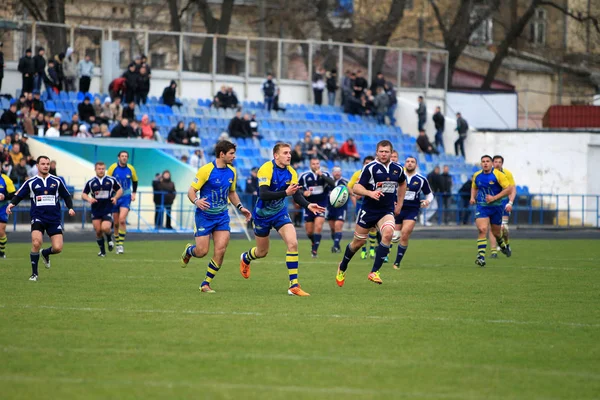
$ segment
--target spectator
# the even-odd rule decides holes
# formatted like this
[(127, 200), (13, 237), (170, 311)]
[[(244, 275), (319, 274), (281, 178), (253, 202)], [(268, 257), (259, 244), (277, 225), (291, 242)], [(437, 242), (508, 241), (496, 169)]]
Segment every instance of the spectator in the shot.
[(320, 141), (319, 147), (319, 151), (323, 154), (325, 160), (330, 160), (329, 156), (331, 148), (329, 141), (329, 139), (327, 136), (323, 136)]
[(389, 98), (385, 91), (384, 87), (380, 86), (377, 86), (377, 95), (374, 100), (374, 107), (376, 115), (377, 121), (381, 125), (385, 125), (385, 117), (388, 111)]
[(109, 121), (113, 121), (114, 119), (113, 111), (111, 107), (111, 101), (110, 97), (106, 97), (103, 102), (101, 106), (100, 113), (100, 117), (104, 120), (100, 122), (103, 123), (108, 123)]
[(0, 94), (2, 90), (2, 82), (4, 75), (4, 70), (5, 66), (4, 59), (4, 54), (2, 50), (3, 46), (3, 42), (0, 41)]
[(443, 135), (445, 127), (445, 118), (441, 112), (441, 108), (439, 106), (435, 108), (435, 113), (432, 118), (435, 126), (436, 131), (435, 138), (435, 146), (443, 152), (445, 152), (445, 147), (443, 141)]
[(41, 99), (39, 90), (38, 92), (36, 89), (33, 93), (33, 99), (31, 103), (31, 108), (39, 113), (45, 114), (45, 107), (44, 103)]
[(424, 102), (423, 96), (419, 96), (418, 99), (418, 107), (416, 111), (418, 118), (418, 130), (421, 131), (425, 129), (426, 120), (427, 114), (426, 106)]
[(228, 127), (228, 132), (231, 137), (236, 138), (248, 138), (252, 136), (251, 132), (249, 132), (249, 126), (246, 122), (242, 117), (242, 112), (238, 109), (235, 116), (231, 120)]
[(439, 154), (439, 152), (435, 148), (430, 142), (424, 130), (421, 130), (417, 139), (417, 145), (420, 151), (426, 154)]
[(158, 180), (153, 181), (155, 212), (155, 225), (157, 229), (162, 229), (163, 217), (166, 213), (166, 218), (165, 229), (173, 229), (171, 223), (171, 209), (176, 196), (176, 190), (174, 182), (171, 179), (171, 175), (169, 171), (165, 170)]
[(121, 104), (121, 97), (114, 97), (114, 102), (110, 105), (110, 109), (112, 113), (113, 119), (113, 120), (118, 121), (120, 121), (123, 117), (123, 107)]
[(280, 111), (285, 112), (286, 110), (286, 108), (281, 107), (279, 104), (280, 89), (281, 88), (277, 87), (275, 96), (274, 97), (273, 101), (273, 105), (272, 109), (276, 111)]
[(302, 154), (304, 155), (304, 159), (306, 160), (310, 160), (312, 158), (316, 157), (317, 155), (316, 147), (312, 139), (312, 132), (308, 130), (305, 134), (303, 143), (302, 144)]
[(89, 132), (88, 131), (87, 126), (83, 124), (82, 123), (79, 127), (79, 132), (75, 135), (74, 136), (81, 138), (88, 138), (94, 136)]
[(382, 72), (377, 72), (376, 77), (372, 82), (370, 89), (373, 93), (378, 93), (377, 89), (380, 87), (384, 89), (385, 89), (386, 82)]
[(246, 181), (246, 185), (244, 191), (245, 194), (248, 194), (253, 196), (257, 196), (258, 194), (259, 181), (257, 175), (258, 169), (257, 167), (253, 167), (250, 172), (250, 176)]
[(142, 54), (141, 57), (141, 65), (146, 68), (147, 73), (150, 78), (151, 76), (151, 68), (149, 65), (147, 57), (145, 54)]
[(131, 100), (127, 106), (123, 108), (122, 114), (122, 118), (126, 118), (131, 121), (135, 120), (135, 107), (136, 105), (134, 100)]
[(102, 108), (103, 105), (99, 97), (95, 97), (92, 105), (94, 113), (94, 114), (96, 117), (100, 117), (103, 111)]
[(69, 47), (65, 53), (65, 57), (63, 61), (64, 85), (64, 90), (70, 92), (76, 92), (77, 65), (73, 57), (73, 48)]
[(26, 49), (25, 55), (19, 61), (18, 67), (18, 71), (22, 74), (22, 92), (32, 92), (34, 89), (34, 76), (36, 72), (34, 61), (31, 55), (31, 49)]
[(100, 127), (100, 136), (103, 137), (110, 137), (111, 135), (111, 133), (107, 124), (101, 124)]
[(327, 157), (331, 160), (337, 160), (339, 157), (339, 147), (337, 142), (334, 136), (330, 136), (328, 140), (329, 144), (328, 149), (329, 149), (327, 154), (326, 152)]
[(461, 187), (458, 192), (460, 196), (461, 202), (461, 220), (463, 225), (468, 225), (470, 221), (471, 217), (471, 209), (470, 202), (472, 181), (470, 177)]
[(256, 113), (253, 112), (249, 121), (249, 129), (253, 138), (260, 139), (263, 137), (259, 134), (258, 129), (258, 123), (256, 119)]
[(134, 57), (134, 61), (133, 63), (135, 67), (135, 70), (136, 74), (139, 74), (139, 72), (142, 66), (142, 62), (141, 55), (138, 55)]
[(168, 135), (167, 141), (171, 143), (188, 145), (189, 143), (185, 129), (184, 121), (179, 121), (176, 127), (172, 128)]
[(43, 75), (43, 79), (47, 92), (48, 98), (52, 98), (59, 93), (59, 86), (60, 82), (55, 66), (54, 60), (50, 59), (47, 66), (45, 73)]
[(20, 145), (21, 152), (28, 163), (32, 160), (32, 156), (27, 142), (29, 137), (28, 134), (23, 134), (18, 142)]
[(85, 95), (83, 102), (78, 105), (78, 114), (81, 120), (81, 121), (90, 123), (95, 121), (95, 113), (94, 106), (90, 102), (90, 97)]
[(450, 217), (449, 208), (450, 210), (450, 204), (452, 189), (452, 177), (449, 171), (449, 165), (444, 165), (442, 174), (441, 175), (441, 189), (443, 209), (444, 219), (443, 217), (444, 224), (448, 224)]
[(163, 104), (167, 105), (167, 106), (171, 107), (174, 105), (178, 106), (178, 107), (182, 105), (181, 103), (176, 101), (176, 94), (177, 84), (175, 80), (171, 80), (170, 85), (163, 90), (162, 98)]
[(57, 163), (55, 160), (51, 160), (50, 163), (49, 173), (52, 175), (57, 176)]
[(197, 169), (206, 164), (206, 159), (205, 159), (203, 150), (199, 148), (197, 148), (194, 152), (189, 161), (189, 164), (195, 169)]
[(154, 132), (150, 124), (148, 114), (143, 114), (140, 126), (141, 130), (141, 137), (142, 139), (151, 140), (155, 140), (154, 133)]
[(0, 161), (2, 164), (2, 169), (1, 173), (3, 173), (9, 177), (12, 171), (12, 167), (8, 161), (6, 161), (6, 157), (10, 158), (6, 149), (2, 149), (0, 155), (3, 158)]
[(41, 136), (45, 136), (46, 131), (50, 128), (50, 126), (49, 121), (46, 121), (46, 118), (44, 114), (40, 113), (37, 116), (35, 122), (34, 120), (34, 124), (36, 131), (36, 135)]
[(272, 109), (273, 105), (274, 96), (277, 91), (277, 85), (273, 81), (273, 77), (271, 73), (267, 74), (267, 79), (263, 82), (262, 86), (262, 90), (264, 97), (265, 108), (269, 111)]
[(41, 85), (44, 80), (45, 72), (46, 68), (45, 49), (39, 46), (37, 54), (33, 59), (35, 75), (34, 82), (34, 89), (40, 91), (41, 91)]
[(237, 108), (239, 103), (238, 98), (236, 94), (233, 89), (233, 85), (229, 85), (227, 88), (226, 104), (227, 108)]
[(459, 149), (464, 159), (465, 157), (464, 142), (467, 136), (469, 126), (466, 120), (462, 116), (460, 112), (456, 114), (457, 120), (457, 125), (456, 129), (459, 135), (459, 137), (455, 143), (455, 152), (458, 157), (459, 154)]
[(25, 158), (21, 158), (18, 163), (14, 165), (10, 173), (10, 178), (14, 183), (18, 185), (26, 181), (28, 177), (28, 173), (27, 166)]
[(312, 85), (315, 105), (322, 105), (322, 98), (323, 92), (325, 88), (325, 75), (324, 77), (325, 72), (322, 67), (318, 67), (312, 78)]
[(78, 123), (74, 122), (72, 122), (69, 130), (65, 132), (67, 136), (78, 137), (80, 133), (80, 127), (83, 126)]
[(65, 53), (58, 53), (60, 54), (54, 56), (55, 68), (57, 75), (57, 88), (59, 92), (63, 90), (64, 79), (65, 79), (62, 61), (63, 61), (65, 57)]
[(56, 120), (52, 120), (50, 126), (50, 128), (46, 131), (44, 136), (47, 137), (58, 137), (60, 136), (59, 127), (59, 122)]
[(27, 105), (27, 101), (26, 94), (24, 93), (22, 93), (19, 98), (17, 102), (17, 110), (20, 110), (22, 107)]
[(350, 70), (346, 70), (345, 75), (342, 81), (341, 96), (342, 96), (341, 100), (341, 104), (344, 108), (346, 104), (346, 100), (348, 97), (353, 95), (353, 88), (354, 74)]
[(17, 103), (13, 100), (10, 104), (9, 109), (4, 112), (0, 118), (0, 128), (7, 129), (13, 129), (17, 127), (18, 120), (17, 111)]
[(139, 76), (138, 74), (135, 92), (135, 100), (137, 104), (146, 104), (148, 95), (150, 88), (150, 78), (147, 71), (146, 67), (142, 66), (139, 71)]
[(142, 134), (140, 126), (137, 120), (131, 120), (130, 123), (131, 130), (132, 132), (133, 138), (141, 138), (141, 134)]
[(387, 115), (390, 121), (390, 125), (395, 126), (396, 122), (395, 113), (397, 106), (397, 95), (392, 82), (386, 82), (384, 88), (386, 93), (388, 97), (388, 108)]
[(227, 108), (228, 99), (227, 96), (227, 89), (225, 85), (222, 85), (218, 93), (214, 96), (212, 106), (216, 108)]
[(319, 160), (327, 160), (327, 159), (325, 155), (321, 149), (321, 139), (318, 135), (313, 138), (313, 143), (316, 156)]
[(336, 69), (332, 69), (329, 73), (327, 77), (326, 84), (328, 95), (328, 105), (334, 106), (335, 104), (336, 93), (338, 89), (338, 78)]
[(102, 136), (99, 123), (95, 123), (91, 125), (90, 134), (93, 137), (102, 137)]
[(188, 145), (199, 146), (200, 144), (200, 140), (198, 131), (195, 122), (190, 122), (188, 126), (188, 128), (186, 132), (186, 135), (188, 139)]
[(301, 164), (305, 157), (304, 156), (302, 150), (302, 145), (301, 143), (297, 143), (291, 153), (291, 163), (293, 168), (297, 168), (299, 164)]
[(89, 92), (92, 76), (93, 78), (94, 65), (89, 55), (85, 55), (84, 60), (80, 60), (78, 64), (79, 87), (79, 91), (85, 93)]
[(355, 115), (362, 114), (363, 106), (362, 102), (364, 96), (359, 98), (354, 97), (353, 92), (345, 96), (344, 105), (344, 113)]
[(128, 138), (133, 137), (133, 132), (130, 126), (129, 127), (129, 122), (126, 118), (122, 118), (119, 124), (118, 124), (113, 128), (111, 132), (110, 137), (115, 138)]
[[(440, 167), (436, 166), (432, 172), (427, 176), (427, 178), (430, 184), (430, 187), (436, 198), (437, 202), (438, 209), (438, 213), (440, 212), (440, 208), (442, 203), (441, 197), (441, 193), (443, 188), (442, 178), (440, 172)], [(425, 221), (425, 225), (432, 225), (427, 221)]]
[(32, 110), (22, 115), (22, 122), (24, 133), (24, 134), (33, 135), (35, 134), (35, 130), (34, 126), (35, 118), (38, 114), (36, 110)]
[(60, 124), (59, 133), (60, 136), (72, 136), (72, 132), (68, 123), (65, 121)]
[(20, 149), (20, 144), (16, 141), (15, 144), (14, 142), (10, 151), (11, 163), (13, 166), (18, 164), (24, 157)]
[(344, 160), (349, 160), (358, 161), (360, 160), (360, 156), (357, 149), (355, 144), (352, 138), (348, 138), (342, 145), (339, 151), (339, 156)]
[(367, 89), (361, 99), (362, 100), (363, 114), (369, 116), (373, 116), (375, 113), (375, 103), (374, 101), (375, 99), (370, 89)]
[(138, 74), (136, 71), (136, 63), (129, 63), (128, 70), (124, 72), (123, 77), (125, 80), (125, 95), (124, 102), (127, 103), (134, 102), (135, 100), (136, 87), (137, 83)]
[(356, 98), (361, 98), (365, 91), (368, 87), (368, 83), (364, 77), (362, 77), (362, 72), (360, 69), (356, 71), (355, 78), (353, 82), (353, 86), (354, 96)]
[(126, 79), (123, 77), (119, 77), (115, 79), (110, 83), (108, 88), (110, 97), (113, 102), (118, 98), (121, 99), (124, 95), (126, 87)]
[(150, 126), (153, 132), (153, 134), (154, 140), (163, 142), (162, 141), (162, 138), (160, 134), (159, 130), (157, 126), (156, 121), (150, 121)]

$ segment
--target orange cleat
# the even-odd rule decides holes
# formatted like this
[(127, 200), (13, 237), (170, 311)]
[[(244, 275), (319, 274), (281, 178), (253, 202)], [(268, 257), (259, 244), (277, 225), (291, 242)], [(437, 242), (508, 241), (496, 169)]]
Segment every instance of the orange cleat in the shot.
[(381, 284), (383, 283), (380, 277), (380, 274), (378, 270), (377, 272), (373, 272), (369, 273), (368, 278), (371, 281), (377, 284)]
[(310, 294), (302, 290), (300, 286), (299, 285), (288, 289), (288, 295), (293, 296), (302, 296), (300, 297), (310, 296)]
[(345, 271), (341, 271), (338, 265), (338, 268), (336, 278), (336, 282), (339, 287), (341, 287), (344, 285), (345, 281)]
[(249, 264), (244, 261), (243, 254), (242, 254), (240, 258), (240, 272), (242, 276), (246, 279), (248, 279), (250, 276), (250, 264)]

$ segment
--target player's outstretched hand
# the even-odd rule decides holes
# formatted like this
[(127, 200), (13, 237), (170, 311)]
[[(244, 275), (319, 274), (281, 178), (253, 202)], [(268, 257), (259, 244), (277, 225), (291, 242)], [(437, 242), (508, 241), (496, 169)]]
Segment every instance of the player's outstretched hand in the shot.
[(297, 184), (292, 184), (288, 186), (288, 188), (284, 191), (286, 192), (286, 196), (291, 196), (301, 189), (302, 187)]
[(9, 203), (6, 209), (6, 213), (9, 215), (13, 214), (12, 213), (12, 208), (15, 206), (11, 203)]
[(68, 212), (69, 216), (73, 217), (74, 215), (75, 217), (75, 211), (73, 209), (69, 209)]
[(495, 201), (494, 196), (488, 194), (487, 196), (486, 194), (486, 201), (487, 203), (491, 203)]
[(430, 202), (428, 200), (424, 200), (420, 202), (420, 207), (423, 208), (427, 208), (429, 206)]
[(307, 209), (316, 214), (323, 213), (327, 210), (323, 207), (322, 207), (315, 203), (312, 203), (308, 205)]
[(245, 216), (246, 222), (249, 222), (251, 220), (252, 216), (251, 212), (247, 209), (244, 207), (243, 206), (240, 210), (241, 213)]
[(381, 198), (379, 197), (383, 197), (384, 195), (380, 190), (376, 190), (374, 191), (370, 191), (367, 195), (373, 199), (378, 201)]

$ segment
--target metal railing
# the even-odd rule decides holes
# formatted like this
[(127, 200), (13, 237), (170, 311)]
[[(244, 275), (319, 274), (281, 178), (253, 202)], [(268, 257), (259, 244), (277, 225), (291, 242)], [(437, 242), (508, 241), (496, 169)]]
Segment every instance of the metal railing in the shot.
[[(539, 194), (517, 195), (510, 219), (510, 224), (522, 226), (536, 226), (577, 228), (584, 227), (600, 228), (600, 195)], [(186, 192), (177, 192), (174, 202), (169, 206), (164, 203), (164, 193), (138, 192), (136, 201), (132, 203), (128, 221), (130, 232), (165, 232), (162, 224), (157, 224), (155, 220), (156, 213), (163, 217), (170, 216), (174, 232), (191, 232), (194, 228), (194, 206), (189, 203)], [(455, 195), (437, 195), (435, 200), (428, 209), (422, 211), (421, 224), (438, 226), (447, 225), (470, 225), (474, 223), (475, 207), (468, 204), (470, 196)], [(90, 210), (89, 204), (81, 200), (74, 200), (76, 217), (69, 217), (63, 206), (63, 222), (73, 224), (81, 224), (81, 229), (91, 229)], [(14, 215), (9, 223), (15, 231), (18, 225), (29, 224), (29, 204), (25, 201), (13, 209)], [(242, 203), (251, 208), (257, 198), (250, 194), (239, 193)], [(346, 227), (351, 230), (355, 217), (355, 208), (350, 203), (347, 215)], [(295, 208), (290, 200), (288, 209), (293, 221), (303, 210)], [(162, 199), (156, 205), (152, 199), (157, 193)], [(232, 224), (239, 224), (240, 221), (233, 217)], [(236, 212), (232, 206), (232, 213)]]

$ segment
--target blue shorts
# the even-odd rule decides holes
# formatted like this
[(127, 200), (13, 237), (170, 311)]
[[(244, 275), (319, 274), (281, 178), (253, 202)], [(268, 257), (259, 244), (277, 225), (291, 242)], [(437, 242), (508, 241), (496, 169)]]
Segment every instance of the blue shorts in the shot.
[(50, 237), (59, 234), (63, 234), (62, 226), (60, 220), (56, 221), (42, 221), (38, 219), (33, 219), (31, 225), (31, 231), (40, 231), (43, 235), (45, 231)]
[(366, 229), (370, 229), (376, 226), (379, 221), (382, 218), (387, 215), (395, 216), (392, 211), (379, 210), (369, 211), (361, 209), (358, 215), (356, 223), (359, 226)]
[(272, 228), (279, 230), (283, 226), (287, 224), (292, 224), (292, 221), (286, 209), (285, 209), (272, 216), (268, 217), (262, 217), (255, 215), (253, 217), (253, 222), (254, 232), (255, 236), (262, 237), (268, 237)]
[(207, 217), (205, 213), (196, 212), (195, 219), (194, 236), (198, 237), (210, 235), (213, 231), (230, 231), (230, 218), (228, 212), (223, 214)]
[(395, 223), (397, 224), (401, 224), (406, 220), (412, 220), (416, 221), (418, 217), (420, 209), (416, 208), (412, 208), (410, 209), (402, 209), (399, 215), (395, 216)]
[(503, 206), (476, 206), (475, 219), (484, 218), (489, 218), (491, 225), (502, 225)]
[(330, 206), (329, 208), (328, 206), (327, 216), (326, 220), (331, 221), (345, 221), (346, 219), (347, 210), (346, 207), (335, 208), (335, 207)]
[(1, 207), (0, 208), (0, 223), (7, 223), (8, 221), (8, 216), (6, 212), (6, 211), (8, 204), (5, 205)]
[(112, 213), (110, 212), (102, 212), (96, 213), (92, 212), (91, 215), (92, 222), (94, 220), (101, 220), (102, 222), (107, 221), (112, 222), (113, 220)]
[(118, 199), (116, 205), (113, 206), (112, 212), (115, 213), (119, 212), (121, 208), (125, 208), (130, 209), (131, 201), (131, 195), (125, 195), (127, 196), (123, 196)]

